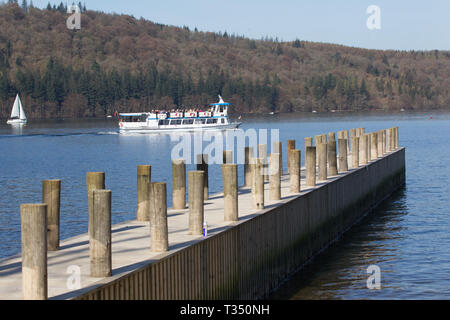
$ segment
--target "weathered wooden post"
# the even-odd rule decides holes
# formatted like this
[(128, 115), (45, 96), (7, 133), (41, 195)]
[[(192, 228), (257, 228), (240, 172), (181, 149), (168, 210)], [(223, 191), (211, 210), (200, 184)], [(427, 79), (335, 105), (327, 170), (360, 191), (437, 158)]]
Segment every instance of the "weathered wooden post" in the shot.
[(336, 136), (335, 132), (331, 132), (329, 133), (328, 134), (328, 142), (332, 141), (336, 141)]
[(378, 157), (378, 140), (377, 136), (378, 136), (376, 132), (372, 132), (371, 135), (371, 159), (372, 161), (377, 159)]
[(86, 177), (86, 181), (88, 194), (88, 212), (89, 214), (88, 233), (91, 238), (91, 227), (93, 224), (93, 217), (92, 213), (93, 209), (93, 190), (99, 189), (104, 191), (105, 187), (105, 173), (103, 172), (88, 172)]
[(382, 151), (383, 155), (386, 154), (386, 129), (383, 129), (382, 132), (383, 137), (382, 140)]
[(349, 130), (344, 130), (343, 132), (343, 136), (346, 141), (347, 139), (347, 155), (350, 154), (350, 141)]
[(301, 152), (302, 151), (294, 149), (296, 150), (290, 150), (290, 156), (289, 158), (291, 162), (290, 165), (291, 170), (290, 175), (290, 189), (291, 193), (300, 193), (301, 189)]
[(202, 235), (203, 230), (204, 214), (204, 171), (190, 171), (188, 174), (188, 180), (189, 188), (188, 192), (189, 202), (189, 230), (191, 235)]
[(391, 140), (391, 151), (395, 151), (396, 149), (396, 144), (395, 140), (396, 140), (395, 134), (396, 136), (395, 127), (394, 127), (390, 129), (392, 130)]
[(223, 164), (222, 167), (222, 172), (224, 196), (224, 221), (238, 221), (238, 179), (237, 164)]
[(279, 168), (281, 157), (278, 153), (271, 153), (269, 159), (269, 178), (270, 192), (269, 194), (270, 200), (274, 200), (276, 201), (281, 199), (281, 174)]
[(319, 143), (317, 146), (319, 160), (318, 163), (318, 179), (319, 181), (323, 181), (327, 180), (328, 176), (327, 167), (327, 143)]
[(203, 154), (201, 155), (197, 155), (197, 171), (203, 171), (204, 173), (204, 201), (208, 200), (209, 198), (209, 161), (208, 156), (207, 154)]
[(223, 153), (223, 164), (232, 164), (233, 162), (233, 151), (229, 150), (224, 150)]
[(392, 143), (392, 128), (388, 128), (386, 132), (386, 150), (387, 152), (391, 152), (392, 150), (391, 141)]
[(367, 147), (368, 137), (366, 134), (362, 134), (360, 138), (359, 147), (360, 145), (359, 151), (360, 149), (359, 156), (359, 165), (364, 166), (362, 165), (367, 165), (368, 161), (367, 154)]
[(307, 137), (304, 139), (305, 151), (306, 153), (306, 148), (309, 147), (313, 146), (313, 138), (311, 137)]
[(92, 232), (92, 236), (90, 238), (90, 257), (91, 277), (109, 277), (112, 273), (112, 259), (111, 236), (111, 190), (103, 190), (97, 189), (93, 191), (93, 224), (91, 228)]
[(137, 220), (142, 222), (146, 221), (150, 221), (149, 210), (149, 196), (150, 194), (149, 189), (149, 185), (151, 181), (151, 165), (139, 165), (137, 168)]
[(319, 162), (320, 158), (319, 153), (319, 149), (318, 147), (321, 142), (322, 144), (322, 135), (316, 135), (314, 138), (314, 144), (316, 147), (316, 166), (319, 166)]
[(150, 225), (151, 243), (151, 252), (164, 252), (168, 251), (169, 245), (168, 239), (167, 194), (167, 190), (166, 183), (156, 182), (154, 183), (150, 183), (150, 211), (151, 221)]
[(254, 158), (254, 169), (253, 173), (254, 185), (253, 200), (254, 208), (257, 209), (264, 209), (264, 170), (263, 159), (259, 158)]
[[(274, 142), (273, 145), (273, 150), (272, 154), (278, 154), (280, 159), (279, 160), (279, 164), (280, 178), (283, 174), (283, 169), (282, 146), (282, 142)], [(270, 164), (269, 165), (270, 167)], [(269, 174), (270, 176), (270, 173)]]
[(380, 129), (377, 133), (377, 154), (380, 159), (383, 155), (383, 131), (381, 130)]
[(263, 163), (264, 169), (263, 167), (264, 177), (264, 181), (268, 181), (269, 177), (268, 176), (268, 164), (267, 145), (265, 144), (259, 144), (258, 147), (258, 158), (263, 159)]
[(329, 176), (336, 176), (338, 175), (337, 162), (337, 152), (336, 148), (337, 148), (335, 139), (329, 139), (328, 145), (327, 156), (328, 154), (329, 173), (328, 171)]
[(360, 145), (359, 147), (360, 141), (360, 137), (356, 136), (352, 136), (352, 167), (353, 169), (357, 169), (359, 166), (359, 153)]
[(22, 291), (24, 300), (46, 300), (48, 297), (48, 288), (47, 253), (47, 204), (23, 204), (21, 207), (21, 231), (22, 253)]
[(252, 169), (251, 165), (252, 159), (254, 155), (254, 151), (253, 147), (246, 147), (245, 150), (245, 158), (244, 171), (244, 175), (245, 187), (251, 187), (252, 185)]
[(48, 251), (55, 251), (59, 250), (60, 242), (60, 204), (61, 184), (61, 180), (44, 180), (42, 183), (42, 203), (47, 205), (47, 247)]
[(290, 173), (290, 169), (289, 164), (290, 160), (289, 159), (289, 150), (294, 150), (296, 147), (296, 141), (294, 140), (288, 140), (288, 145), (287, 149), (288, 157), (288, 173)]
[(186, 208), (186, 168), (185, 161), (181, 159), (172, 161), (172, 182), (173, 188), (172, 193), (173, 205), (173, 209), (182, 210)]
[(316, 184), (316, 147), (312, 146), (306, 148), (306, 185), (309, 187), (314, 187)]
[(347, 143), (347, 139), (339, 139), (338, 142), (338, 148), (339, 156), (338, 154), (339, 166), (339, 173), (344, 173), (348, 171), (348, 164)]
[(394, 128), (394, 145), (396, 151), (399, 147), (399, 127), (397, 126), (395, 127)]

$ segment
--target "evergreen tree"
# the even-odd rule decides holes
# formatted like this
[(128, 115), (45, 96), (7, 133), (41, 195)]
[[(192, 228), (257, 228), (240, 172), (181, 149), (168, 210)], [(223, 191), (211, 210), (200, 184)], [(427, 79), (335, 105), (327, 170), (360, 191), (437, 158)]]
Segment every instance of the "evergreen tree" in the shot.
[(21, 6), (24, 11), (28, 11), (28, 4), (27, 0), (22, 0), (22, 4)]

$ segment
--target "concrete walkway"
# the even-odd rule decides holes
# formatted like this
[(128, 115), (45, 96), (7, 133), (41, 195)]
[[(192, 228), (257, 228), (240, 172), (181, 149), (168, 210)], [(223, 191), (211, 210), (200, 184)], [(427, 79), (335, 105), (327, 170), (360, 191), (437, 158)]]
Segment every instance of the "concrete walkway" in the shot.
[[(163, 254), (150, 252), (150, 232), (149, 224), (132, 221), (113, 226), (112, 231), (112, 254), (113, 276), (109, 278), (90, 278), (89, 239), (87, 233), (61, 242), (61, 251), (48, 253), (48, 299), (71, 299), (86, 291), (120, 277), (149, 263), (156, 261), (188, 246), (203, 240), (205, 238), (189, 235), (188, 224), (189, 210), (169, 210), (168, 226), (169, 230), (169, 252)], [(205, 218), (209, 226), (208, 235), (214, 235), (265, 212), (300, 195), (298, 194), (291, 194), (289, 189), (289, 176), (283, 175), (281, 184), (282, 194), (282, 201), (269, 201), (269, 184), (265, 184), (265, 210), (253, 210), (251, 189), (241, 188), (239, 192), (239, 213), (240, 221), (235, 223), (224, 222), (223, 194), (211, 195), (209, 200), (205, 204)], [(0, 260), (0, 300), (17, 300), (22, 299), (22, 289), (21, 256)], [(80, 270), (81, 288), (69, 288), (73, 278), (73, 270)], [(302, 167), (302, 194), (311, 191), (305, 188), (305, 169)]]

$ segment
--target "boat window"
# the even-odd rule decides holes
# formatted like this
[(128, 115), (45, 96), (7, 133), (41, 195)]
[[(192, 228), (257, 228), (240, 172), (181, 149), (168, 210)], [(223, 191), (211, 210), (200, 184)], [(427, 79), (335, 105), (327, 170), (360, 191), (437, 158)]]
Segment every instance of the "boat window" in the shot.
[(171, 120), (159, 120), (159, 124), (160, 126), (163, 125), (169, 125), (170, 121)]
[(183, 124), (188, 125), (190, 125), (194, 123), (194, 119), (187, 119), (183, 121)]
[(195, 119), (195, 124), (205, 124), (206, 123), (206, 119)]
[(208, 119), (207, 122), (207, 124), (216, 124), (217, 123), (217, 119)]
[(225, 119), (221, 119), (221, 123), (224, 124), (225, 124)]
[(183, 120), (179, 119), (177, 120), (171, 120), (170, 126), (171, 125), (181, 125), (182, 121)]

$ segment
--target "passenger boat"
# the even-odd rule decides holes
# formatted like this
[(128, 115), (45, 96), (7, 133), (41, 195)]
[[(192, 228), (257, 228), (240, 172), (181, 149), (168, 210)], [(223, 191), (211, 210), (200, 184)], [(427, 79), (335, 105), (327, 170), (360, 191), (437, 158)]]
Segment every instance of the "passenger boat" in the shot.
[(150, 112), (136, 113), (125, 113), (119, 114), (119, 128), (121, 133), (159, 133), (163, 132), (170, 133), (176, 131), (218, 130), (232, 129), (236, 129), (242, 124), (238, 122), (231, 123), (228, 117), (228, 111), (230, 104), (225, 102), (221, 96), (219, 96), (220, 102), (211, 104), (204, 110), (194, 109), (176, 110), (168, 111), (154, 110)]

